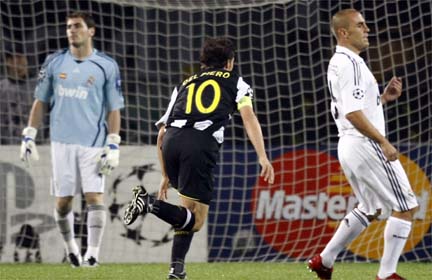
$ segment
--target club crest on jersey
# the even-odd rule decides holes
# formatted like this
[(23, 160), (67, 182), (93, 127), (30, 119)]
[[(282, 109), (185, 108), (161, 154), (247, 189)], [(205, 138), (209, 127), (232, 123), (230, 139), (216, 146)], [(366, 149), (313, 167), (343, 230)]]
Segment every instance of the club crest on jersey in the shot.
[(364, 90), (360, 89), (361, 88), (357, 88), (353, 90), (353, 94), (354, 98), (358, 99), (362, 99), (363, 98), (365, 94), (364, 95)]
[(94, 76), (91, 75), (91, 77), (90, 75), (86, 82), (86, 86), (89, 87), (90, 87), (94, 84), (95, 80), (96, 80)]
[(46, 72), (45, 68), (41, 68), (38, 75), (38, 81), (40, 81), (44, 80), (44, 79), (46, 76)]
[(67, 79), (67, 74), (65, 73), (60, 73), (59, 76), (59, 78), (63, 79)]

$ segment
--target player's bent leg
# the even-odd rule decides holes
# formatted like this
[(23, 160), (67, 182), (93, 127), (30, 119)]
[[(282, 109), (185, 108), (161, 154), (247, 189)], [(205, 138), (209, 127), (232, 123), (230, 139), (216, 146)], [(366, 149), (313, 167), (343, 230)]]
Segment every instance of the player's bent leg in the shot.
[(199, 202), (189, 198), (181, 197), (182, 206), (173, 205), (164, 201), (156, 199), (147, 192), (143, 186), (138, 186), (133, 189), (133, 198), (126, 208), (124, 216), (124, 222), (127, 226), (131, 224), (142, 214), (147, 213), (151, 213), (166, 222), (172, 225), (175, 229), (175, 234), (173, 244), (171, 265), (168, 279), (186, 279), (186, 273), (184, 269), (184, 260), (190, 246), (193, 236), (193, 232), (198, 231), (203, 225), (207, 216), (208, 210), (208, 205)]
[(308, 266), (311, 271), (315, 272), (320, 279), (331, 279), (334, 261), (336, 260), (338, 254), (370, 224), (370, 217), (367, 216), (357, 208), (355, 208), (348, 214), (344, 218), (339, 225), (337, 231), (321, 253), (320, 255), (316, 255), (308, 261)]
[(153, 206), (153, 202), (151, 199), (151, 197), (146, 190), (143, 185), (138, 185), (132, 189), (133, 197), (127, 206), (125, 210), (123, 220), (126, 225), (130, 225), (142, 214), (151, 212)]
[(157, 200), (147, 192), (143, 186), (138, 186), (133, 189), (133, 198), (126, 208), (123, 220), (126, 225), (130, 225), (137, 219), (139, 215), (146, 213), (151, 213), (174, 227), (174, 228), (187, 231), (191, 231), (195, 224), (195, 214), (190, 210), (184, 207), (171, 204), (161, 200)]
[(208, 215), (209, 205), (184, 197), (181, 197), (181, 205), (193, 213), (195, 220), (195, 222), (192, 228), (192, 232), (196, 232), (200, 230), (204, 224), (206, 220)]

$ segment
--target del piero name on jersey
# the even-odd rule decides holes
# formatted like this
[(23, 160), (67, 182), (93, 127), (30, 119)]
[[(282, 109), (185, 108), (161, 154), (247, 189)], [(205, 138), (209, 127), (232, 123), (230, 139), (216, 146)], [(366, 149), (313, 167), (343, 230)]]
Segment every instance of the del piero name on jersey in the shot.
[(182, 84), (183, 86), (189, 83), (193, 80), (197, 79), (199, 77), (208, 76), (212, 76), (219, 77), (227, 79), (231, 76), (231, 73), (227, 71), (206, 71), (208, 72), (203, 72), (199, 75), (196, 74), (191, 76), (185, 80), (184, 80)]
[(80, 86), (79, 86), (76, 88), (68, 88), (61, 86), (63, 85), (58, 85), (56, 89), (57, 94), (60, 96), (75, 98), (80, 99), (87, 99), (88, 95), (88, 89), (84, 87)]

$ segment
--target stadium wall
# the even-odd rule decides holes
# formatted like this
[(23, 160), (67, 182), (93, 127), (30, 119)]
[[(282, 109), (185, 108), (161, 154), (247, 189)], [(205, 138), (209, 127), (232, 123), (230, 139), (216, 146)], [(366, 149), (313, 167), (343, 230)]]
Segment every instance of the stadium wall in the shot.
[[(276, 183), (270, 187), (257, 177), (258, 168), (253, 150), (249, 146), (223, 147), (220, 160), (226, 162), (235, 161), (237, 164), (223, 164), (216, 171), (216, 187), (207, 225), (196, 236), (188, 260), (192, 262), (213, 261), (301, 261), (321, 250), (331, 236), (338, 223), (356, 203), (336, 158), (335, 146), (318, 148), (305, 147), (282, 148), (273, 152), (273, 162), (276, 172)], [(38, 250), (42, 262), (60, 262), (65, 259), (62, 244), (52, 216), (54, 200), (50, 195), (50, 150), (48, 146), (40, 146), (41, 161), (26, 170), (18, 158), (18, 146), (0, 146), (0, 152), (7, 161), (0, 161), (0, 262), (26, 261), (26, 256), (30, 254), (30, 261), (34, 261)], [(122, 163), (107, 180), (105, 198), (108, 211), (108, 219), (101, 254), (101, 262), (168, 262), (173, 234), (173, 229), (150, 214), (129, 227), (124, 226), (121, 219), (124, 207), (130, 198), (130, 190), (134, 185), (142, 183), (152, 192), (156, 193), (159, 185), (160, 173), (155, 145), (141, 147), (135, 146), (122, 147)], [(409, 154), (404, 154), (400, 157), (420, 203), (420, 210), (416, 215), (411, 238), (407, 243), (402, 260), (428, 260), (432, 244), (431, 217), (432, 213), (431, 168), (427, 163), (432, 161), (429, 144), (415, 147), (401, 147), (402, 152), (409, 150)], [(385, 221), (373, 225), (338, 258), (344, 261), (371, 261), (379, 259), (382, 248), (381, 235)], [(74, 205), (76, 238), (85, 246), (85, 209), (77, 198)], [(168, 199), (173, 203), (178, 203), (177, 193), (171, 188)], [(421, 162), (412, 161), (409, 157), (418, 158), (418, 153), (428, 154)], [(361, 244), (365, 238), (371, 241)]]
[[(50, 151), (49, 146), (39, 146), (39, 152), (42, 158), (29, 169), (25, 169), (18, 156), (19, 146), (0, 146), (0, 153), (3, 159), (0, 163), (0, 262), (28, 262), (38, 261), (38, 253), (41, 262), (58, 263), (64, 260), (63, 243), (52, 214), (54, 210), (54, 197), (50, 196), (50, 180), (51, 176)], [(137, 220), (133, 225), (127, 227), (123, 224), (122, 219), (125, 204), (131, 200), (131, 188), (138, 184), (144, 184), (150, 192), (157, 192), (160, 180), (160, 170), (155, 146), (127, 146), (121, 148), (121, 164), (107, 180), (105, 192), (105, 203), (108, 209), (107, 214), (107, 222), (100, 253), (101, 262), (109, 263), (130, 262), (170, 262), (171, 242), (174, 232), (171, 226), (150, 215)], [(201, 231), (195, 235), (188, 260), (192, 262), (207, 262), (207, 225)], [(84, 248), (86, 244), (86, 212), (81, 203), (81, 199), (78, 195), (74, 201), (75, 227), (76, 239)], [(178, 204), (178, 196), (174, 190), (169, 190), (169, 201)]]

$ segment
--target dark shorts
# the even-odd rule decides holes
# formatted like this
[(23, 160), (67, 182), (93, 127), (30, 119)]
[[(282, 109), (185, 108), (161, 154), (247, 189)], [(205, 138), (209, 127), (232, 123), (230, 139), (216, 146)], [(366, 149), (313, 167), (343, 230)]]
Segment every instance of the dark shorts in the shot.
[(192, 128), (178, 128), (170, 127), (167, 130), (162, 143), (162, 150), (167, 174), (169, 178), (171, 185), (176, 188), (181, 195), (208, 205), (212, 198), (214, 183), (213, 171), (218, 157), (219, 149), (219, 144), (210, 133)]

